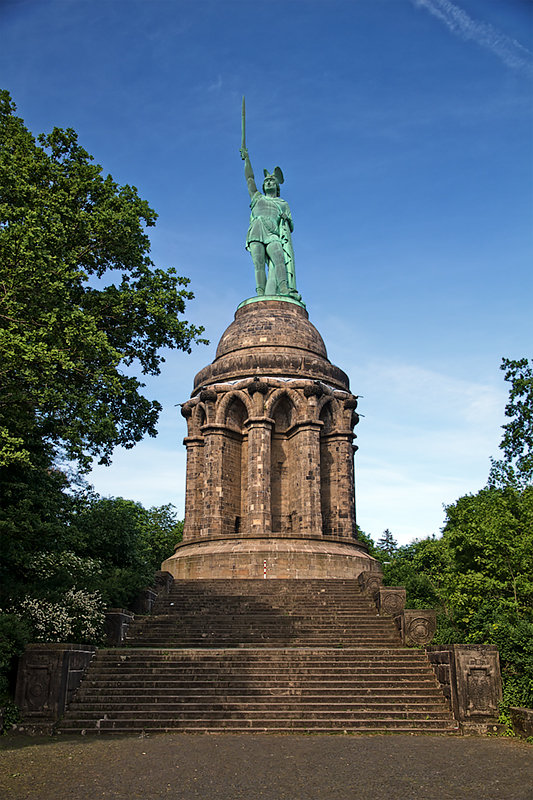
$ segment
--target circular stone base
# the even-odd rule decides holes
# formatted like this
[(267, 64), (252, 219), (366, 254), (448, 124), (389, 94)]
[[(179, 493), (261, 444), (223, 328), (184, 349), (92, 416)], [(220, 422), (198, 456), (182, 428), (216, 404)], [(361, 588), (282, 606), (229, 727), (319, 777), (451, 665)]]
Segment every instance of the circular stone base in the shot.
[(379, 563), (356, 544), (300, 539), (244, 538), (238, 539), (209, 541), (180, 545), (174, 555), (162, 563), (161, 570), (170, 572), (174, 578), (183, 579), (228, 578), (263, 578), (266, 560), (266, 578), (289, 578), (356, 579), (362, 571), (382, 572)]

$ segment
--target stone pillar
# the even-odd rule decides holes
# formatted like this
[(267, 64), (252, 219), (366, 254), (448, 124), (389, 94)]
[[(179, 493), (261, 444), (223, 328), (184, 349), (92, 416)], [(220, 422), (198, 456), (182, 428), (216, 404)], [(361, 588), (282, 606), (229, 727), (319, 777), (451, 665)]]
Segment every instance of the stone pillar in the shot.
[(112, 608), (105, 611), (105, 620), (104, 625), (106, 644), (111, 647), (119, 647), (125, 639), (128, 630), (133, 620), (133, 614), (126, 610), (121, 608)]
[(225, 426), (218, 424), (208, 424), (202, 427), (202, 431), (204, 438), (204, 454), (205, 484), (203, 508), (200, 523), (200, 535), (207, 537), (219, 536), (223, 534), (223, 474), (224, 442), (226, 431)]
[(204, 497), (204, 438), (199, 436), (185, 437), (184, 442), (187, 451), (186, 474), (185, 511), (183, 541), (199, 538), (201, 532), (204, 513), (203, 503)]
[(322, 534), (322, 521), (320, 491), (320, 431), (323, 423), (311, 420), (306, 420), (298, 425), (297, 429), (293, 435), (297, 443), (298, 482), (297, 480), (298, 494), (297, 500), (298, 506), (298, 528), (300, 533), (309, 534)]
[(330, 526), (332, 535), (345, 539), (353, 539), (355, 534), (355, 506), (353, 456), (354, 451), (352, 443), (353, 435), (352, 430), (335, 432), (326, 436), (330, 452), (334, 454), (331, 477), (332, 487), (332, 495), (335, 499), (330, 515)]
[(272, 530), (270, 473), (271, 469), (271, 438), (274, 421), (266, 417), (250, 417), (245, 423), (248, 429), (248, 479), (247, 534), (252, 535), (265, 536), (270, 534)]

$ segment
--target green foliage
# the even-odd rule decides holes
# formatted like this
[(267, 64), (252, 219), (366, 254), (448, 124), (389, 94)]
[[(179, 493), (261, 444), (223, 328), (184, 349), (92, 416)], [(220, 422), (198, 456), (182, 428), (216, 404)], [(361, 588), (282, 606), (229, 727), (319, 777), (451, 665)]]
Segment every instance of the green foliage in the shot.
[(19, 719), (18, 709), (11, 699), (12, 689), (15, 685), (17, 657), (22, 654), (27, 643), (31, 641), (32, 633), (30, 624), (15, 614), (7, 613), (0, 610), (0, 705), (3, 709), (4, 723), (0, 734), (8, 731)]
[(368, 551), (371, 556), (377, 557), (377, 551), (376, 546), (372, 538), (359, 527), (359, 525), (356, 525), (356, 533), (357, 539), (367, 547)]
[(492, 466), (489, 478), (489, 486), (501, 487), (507, 485), (522, 488), (533, 482), (533, 366), (526, 358), (515, 360), (504, 358), (500, 367), (505, 373), (505, 380), (511, 383), (508, 402), (505, 409), (505, 415), (511, 419), (503, 428), (504, 432), (500, 448), (504, 453), (504, 459), (500, 461), (492, 460)]
[(147, 229), (155, 224), (156, 214), (132, 186), (118, 186), (79, 144), (75, 131), (57, 129), (35, 139), (18, 116), (8, 93), (0, 90), (0, 383), (0, 607), (17, 613), (7, 616), (14, 629), (6, 632), (7, 652), (0, 651), (0, 675), (6, 683), (18, 643), (17, 625), (34, 640), (96, 642), (102, 633), (102, 604), (130, 606), (138, 590), (151, 582), (154, 571), (180, 538), (180, 529), (170, 505), (148, 510), (131, 501), (101, 497), (77, 488), (69, 469), (87, 470), (94, 458), (108, 464), (115, 446), (131, 447), (145, 435), (155, 435), (160, 404), (143, 396), (143, 383), (132, 374), (158, 375), (165, 348), (189, 351), (203, 331), (181, 319), (187, 301), (193, 297), (173, 268), (161, 269), (152, 264)]
[(177, 276), (174, 269), (156, 269), (149, 257), (150, 244), (145, 228), (154, 226), (157, 214), (138, 195), (135, 187), (116, 185), (79, 144), (75, 131), (57, 129), (36, 141), (15, 113), (15, 108), (7, 91), (0, 92), (0, 283), (2, 290), (2, 312), (0, 316), (0, 376), (4, 390), (0, 408), (0, 464), (42, 466), (39, 457), (46, 445), (49, 458), (69, 458), (87, 469), (95, 455), (108, 464), (114, 446), (131, 447), (147, 433), (153, 436), (161, 405), (142, 396), (142, 382), (123, 371), (135, 362), (144, 374), (159, 374), (163, 347), (189, 350), (202, 331), (178, 318), (193, 295), (183, 288), (189, 280)]
[(386, 529), (380, 538), (377, 543), (377, 548), (383, 552), (387, 557), (392, 557), (398, 548), (398, 544), (394, 537), (388, 528)]
[(15, 658), (23, 652), (26, 644), (31, 640), (31, 626), (17, 615), (0, 611), (0, 705), (4, 702), (8, 694), (8, 689), (10, 674)]
[(437, 610), (438, 625), (435, 643), (478, 643), (495, 644), (499, 647), (504, 689), (504, 708), (511, 704), (533, 706), (533, 486), (523, 489), (507, 486), (503, 488), (485, 488), (475, 495), (466, 495), (446, 508), (447, 516), (442, 538), (429, 538), (398, 548), (384, 567), (385, 585), (404, 585), (407, 593), (407, 606), (413, 608), (431, 607)]

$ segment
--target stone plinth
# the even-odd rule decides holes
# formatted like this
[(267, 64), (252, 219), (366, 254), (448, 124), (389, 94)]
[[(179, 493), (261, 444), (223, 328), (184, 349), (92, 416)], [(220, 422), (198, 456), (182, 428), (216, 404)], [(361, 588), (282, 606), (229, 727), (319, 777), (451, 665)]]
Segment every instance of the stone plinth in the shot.
[(302, 305), (281, 300), (253, 301), (238, 308), (234, 320), (220, 339), (215, 360), (197, 374), (191, 399), (181, 407), (188, 426), (185, 520), (183, 538), (174, 555), (161, 566), (175, 577), (262, 577), (265, 560), (269, 577), (303, 577), (356, 578), (362, 570), (381, 570), (356, 537), (353, 462), (357, 399), (350, 391), (347, 375), (328, 361), (325, 345)]
[(247, 538), (238, 540), (224, 540), (199, 542), (178, 546), (176, 554), (163, 563), (166, 570), (174, 570), (174, 577), (181, 579), (223, 578), (263, 578), (265, 566), (267, 578), (352, 578), (361, 572), (376, 569), (376, 562), (366, 553), (350, 544), (322, 540), (300, 539)]
[(406, 602), (406, 590), (402, 587), (380, 587), (378, 593), (378, 607), (380, 615), (398, 616), (403, 612)]
[(402, 641), (407, 645), (412, 646), (423, 646), (429, 644), (432, 640), (436, 631), (436, 611), (432, 609), (404, 609), (401, 615), (401, 625), (400, 629), (402, 637)]
[(483, 733), (490, 729), (497, 720), (502, 693), (501, 679), (498, 649), (492, 645), (478, 645), (452, 644), (427, 646), (426, 651), (445, 694), (448, 698), (455, 717), (466, 732), (478, 732)]
[(55, 644), (28, 644), (19, 662), (16, 690), (16, 702), (20, 709), (24, 723), (45, 728), (59, 719), (78, 687), (96, 651), (94, 646), (75, 644)]

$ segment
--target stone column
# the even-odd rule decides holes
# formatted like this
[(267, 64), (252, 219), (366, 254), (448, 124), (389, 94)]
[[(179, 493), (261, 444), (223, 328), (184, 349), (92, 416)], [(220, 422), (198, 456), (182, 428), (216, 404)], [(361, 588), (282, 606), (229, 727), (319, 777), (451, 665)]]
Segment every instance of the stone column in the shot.
[(200, 536), (204, 511), (203, 507), (204, 485), (204, 438), (199, 436), (191, 436), (184, 439), (187, 452), (186, 475), (185, 511), (183, 541), (195, 539)]
[(298, 484), (298, 495), (297, 499), (298, 507), (299, 532), (306, 534), (322, 534), (322, 522), (320, 488), (320, 431), (323, 423), (312, 420), (306, 420), (298, 425), (297, 429), (293, 435), (297, 444)]
[(331, 512), (331, 530), (332, 534), (344, 539), (353, 539), (355, 532), (355, 496), (353, 458), (354, 450), (352, 443), (353, 435), (351, 430), (337, 432), (327, 436), (330, 451), (333, 455), (332, 473), (331, 477), (333, 502)]
[(248, 483), (247, 490), (248, 494), (247, 515), (247, 533), (251, 535), (268, 536), (272, 530), (271, 503), (271, 440), (274, 421), (266, 417), (250, 417), (245, 423), (248, 429)]
[(199, 528), (200, 536), (212, 537), (223, 535), (223, 496), (224, 492), (223, 479), (223, 473), (224, 441), (226, 430), (225, 426), (218, 424), (207, 424), (201, 428), (204, 436), (204, 451), (205, 485), (203, 509), (201, 515)]

